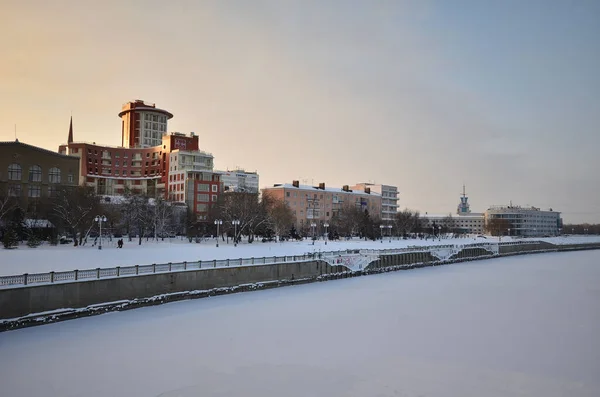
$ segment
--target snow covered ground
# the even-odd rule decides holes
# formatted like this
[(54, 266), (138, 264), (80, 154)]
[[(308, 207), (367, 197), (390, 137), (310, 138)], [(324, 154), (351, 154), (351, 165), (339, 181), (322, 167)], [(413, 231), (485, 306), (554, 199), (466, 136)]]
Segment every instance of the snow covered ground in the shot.
[[(370, 241), (336, 241), (324, 246), (324, 241), (317, 241), (314, 246), (311, 241), (274, 243), (263, 243), (259, 241), (252, 244), (243, 243), (235, 247), (230, 243), (220, 242), (220, 247), (216, 248), (216, 240), (205, 241), (199, 244), (190, 243), (186, 240), (174, 239), (156, 242), (151, 240), (138, 245), (137, 241), (125, 242), (124, 248), (116, 249), (116, 241), (103, 243), (102, 251), (93, 246), (74, 247), (70, 245), (61, 245), (53, 247), (48, 245), (35, 248), (30, 248), (25, 245), (13, 250), (0, 249), (0, 276), (57, 271), (69, 271), (77, 269), (87, 269), (146, 264), (221, 259), (233, 259), (268, 256), (299, 255), (309, 252), (330, 250), (401, 248), (411, 245), (450, 244), (464, 244), (489, 241), (498, 241), (498, 238), (472, 238), (429, 240), (399, 240)], [(600, 236), (581, 236), (577, 237), (546, 238), (541, 240), (558, 243), (600, 242)], [(509, 241), (506, 237), (501, 241)]]
[(0, 333), (0, 395), (15, 397), (58, 396), (114, 397), (279, 396), (418, 396), (451, 397), (477, 396), (594, 397), (600, 396), (600, 286), (600, 250), (512, 257), (370, 276), (173, 303)]

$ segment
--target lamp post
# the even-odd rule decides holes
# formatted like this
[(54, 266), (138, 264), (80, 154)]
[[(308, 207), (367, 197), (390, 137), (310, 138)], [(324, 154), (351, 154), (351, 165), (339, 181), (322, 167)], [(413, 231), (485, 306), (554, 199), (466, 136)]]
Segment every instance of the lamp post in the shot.
[(324, 223), (325, 231), (325, 245), (327, 245), (328, 239), (328, 229), (329, 225), (328, 223)]
[(232, 223), (234, 226), (234, 247), (237, 247), (237, 227), (240, 223), (240, 221), (238, 220), (233, 220)]
[(441, 242), (441, 228), (442, 228), (440, 224), (438, 227), (438, 236)]
[(389, 241), (391, 244), (392, 236), (392, 226), (393, 225), (389, 224), (385, 227), (387, 227), (389, 234)]
[(219, 247), (219, 227), (223, 222), (222, 220), (218, 219), (214, 221), (214, 223), (217, 227), (217, 240), (216, 247)]
[(380, 226), (381, 238), (381, 243), (383, 243), (383, 230), (385, 227), (385, 225), (380, 225), (379, 228)]
[(99, 225), (99, 239), (100, 237), (98, 249), (101, 250), (102, 248), (102, 222), (106, 222), (107, 220), (106, 216), (102, 215), (99, 215), (94, 218), (94, 219)]
[(508, 228), (508, 235), (510, 238), (511, 234), (511, 230), (512, 229)]
[(311, 221), (310, 227), (311, 225), (312, 233), (312, 245), (316, 244), (315, 243), (315, 238), (316, 240), (315, 233), (316, 223), (312, 222)]

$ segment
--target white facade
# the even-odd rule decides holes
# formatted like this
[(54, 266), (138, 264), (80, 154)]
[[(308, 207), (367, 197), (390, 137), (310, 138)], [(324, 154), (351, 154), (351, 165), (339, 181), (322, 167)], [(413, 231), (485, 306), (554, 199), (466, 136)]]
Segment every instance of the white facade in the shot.
[(221, 181), (223, 184), (225, 191), (234, 192), (239, 192), (258, 193), (259, 189), (259, 175), (255, 172), (247, 172), (243, 170), (236, 170), (232, 171), (215, 171), (221, 174)]
[(419, 216), (423, 219), (423, 226), (426, 231), (434, 226), (441, 226), (444, 230), (457, 233), (483, 234), (485, 229), (485, 218), (483, 213), (470, 213), (462, 215), (442, 214), (427, 214)]
[(212, 154), (201, 151), (196, 151), (174, 150), (169, 155), (169, 168), (168, 175), (169, 197), (172, 201), (185, 202), (187, 201), (186, 193), (187, 189), (185, 188), (186, 180), (186, 176), (190, 170), (196, 172), (207, 171), (212, 172), (214, 159)]
[(167, 116), (157, 112), (151, 111), (143, 111), (141, 110), (136, 112), (140, 114), (140, 147), (150, 147), (162, 145), (162, 135), (166, 133), (167, 129)]
[(365, 191), (366, 188), (369, 188), (371, 192), (378, 193), (382, 198), (380, 219), (384, 222), (392, 222), (394, 219), (399, 207), (398, 188), (395, 186), (379, 184), (365, 183), (361, 183), (351, 187), (354, 190), (360, 190)]
[(491, 206), (485, 213), (486, 222), (490, 222), (494, 219), (501, 219), (508, 222), (510, 230), (510, 235), (515, 236), (535, 237), (559, 235), (562, 227), (562, 220), (560, 216), (560, 212), (553, 211), (552, 209), (545, 211), (535, 207), (523, 207), (510, 205), (508, 206)]

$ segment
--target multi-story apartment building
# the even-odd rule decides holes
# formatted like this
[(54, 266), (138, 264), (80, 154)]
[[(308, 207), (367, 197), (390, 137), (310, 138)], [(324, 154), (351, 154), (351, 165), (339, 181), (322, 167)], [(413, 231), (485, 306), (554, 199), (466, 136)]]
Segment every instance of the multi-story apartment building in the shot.
[(0, 197), (7, 196), (14, 197), (22, 205), (23, 209), (27, 209), (29, 204), (43, 197), (53, 197), (61, 186), (77, 186), (79, 170), (79, 161), (75, 158), (23, 143), (16, 140), (11, 142), (0, 142)]
[[(119, 115), (123, 118), (122, 141), (124, 145), (120, 147), (101, 145), (95, 143), (75, 142), (73, 136), (72, 119), (69, 128), (68, 143), (59, 146), (59, 153), (79, 158), (79, 174), (77, 178), (80, 184), (93, 187), (98, 194), (110, 196), (122, 195), (127, 190), (156, 197), (161, 196), (176, 202), (186, 203), (204, 220), (210, 206), (222, 191), (219, 174), (213, 172), (213, 155), (199, 149), (199, 137), (193, 132), (188, 135), (177, 132), (166, 133), (167, 120), (174, 116), (170, 113), (139, 100), (124, 105), (123, 110)], [(211, 193), (205, 201), (205, 184)], [(151, 124), (147, 129), (144, 120), (148, 117)], [(156, 115), (157, 121), (156, 127), (153, 120)]]
[(223, 182), (224, 190), (228, 192), (235, 192), (258, 193), (259, 189), (259, 175), (255, 172), (248, 172), (238, 169), (239, 170), (227, 171), (217, 171), (221, 176), (221, 181)]
[(398, 211), (399, 206), (398, 189), (396, 186), (368, 183), (360, 183), (350, 188), (353, 190), (360, 190), (364, 191), (368, 188), (373, 193), (378, 193), (381, 197), (381, 209), (380, 218), (385, 223), (389, 223), (393, 222), (394, 218)]
[(562, 226), (562, 220), (560, 216), (560, 212), (553, 211), (552, 209), (545, 211), (535, 207), (523, 207), (510, 204), (507, 206), (491, 206), (485, 213), (485, 221), (489, 222), (495, 219), (501, 219), (507, 222), (507, 227), (510, 228), (509, 235), (516, 236), (535, 237), (560, 235)]
[(129, 101), (123, 105), (119, 116), (122, 120), (122, 146), (128, 148), (147, 148), (161, 145), (162, 137), (167, 131), (167, 121), (173, 117), (173, 114), (163, 109), (156, 108), (155, 104), (150, 104), (146, 103), (142, 100)]
[(286, 201), (296, 217), (296, 227), (300, 230), (305, 229), (315, 222), (320, 232), (323, 224), (330, 221), (332, 217), (346, 205), (353, 205), (378, 217), (381, 212), (381, 195), (371, 191), (368, 187), (364, 190), (351, 190), (347, 184), (341, 188), (327, 188), (323, 182), (316, 186), (300, 185), (298, 181), (293, 181), (292, 184), (276, 184), (271, 187), (262, 189), (263, 195), (269, 195), (276, 199)]

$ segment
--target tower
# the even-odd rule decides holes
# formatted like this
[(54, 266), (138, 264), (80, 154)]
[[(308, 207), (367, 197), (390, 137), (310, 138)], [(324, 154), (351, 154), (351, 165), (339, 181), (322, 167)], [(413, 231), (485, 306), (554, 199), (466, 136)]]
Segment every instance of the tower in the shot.
[(162, 145), (162, 137), (167, 131), (167, 121), (173, 117), (173, 114), (165, 110), (157, 108), (154, 104), (145, 103), (143, 100), (134, 100), (123, 105), (119, 116), (122, 120), (122, 146), (128, 148), (144, 148)]
[(71, 115), (69, 128), (68, 139), (67, 144), (69, 144), (73, 143), (73, 128), (72, 117)]
[(457, 208), (457, 213), (458, 215), (462, 215), (470, 213), (470, 206), (468, 202), (468, 198), (466, 195), (465, 189), (465, 185), (463, 183), (463, 190), (462, 194), (460, 198), (460, 203)]

